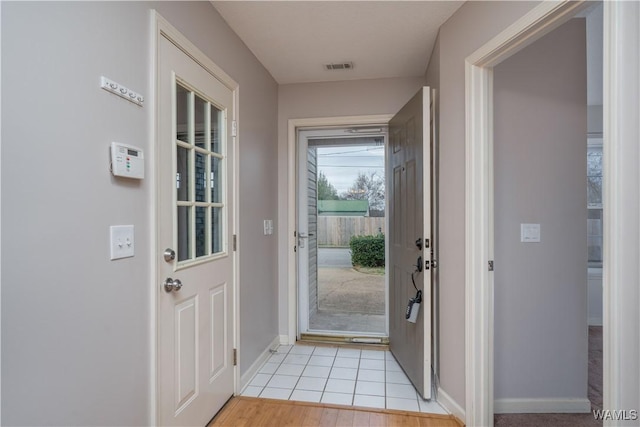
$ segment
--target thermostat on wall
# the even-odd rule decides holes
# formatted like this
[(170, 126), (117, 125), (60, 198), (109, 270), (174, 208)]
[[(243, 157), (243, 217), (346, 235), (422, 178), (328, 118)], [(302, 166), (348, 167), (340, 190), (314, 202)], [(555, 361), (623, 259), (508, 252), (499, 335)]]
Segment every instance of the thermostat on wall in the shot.
[(144, 179), (144, 159), (142, 149), (137, 147), (123, 144), (116, 142), (111, 142), (111, 170), (113, 175), (123, 177), (137, 179)]

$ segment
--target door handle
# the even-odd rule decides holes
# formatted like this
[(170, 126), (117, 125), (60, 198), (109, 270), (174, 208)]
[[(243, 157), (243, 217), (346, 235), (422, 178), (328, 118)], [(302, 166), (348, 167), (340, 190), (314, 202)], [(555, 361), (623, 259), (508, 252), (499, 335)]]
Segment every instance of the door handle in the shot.
[(298, 235), (298, 244), (299, 248), (304, 248), (305, 246), (305, 239), (308, 239), (309, 236), (302, 232), (299, 232)]
[(165, 261), (167, 262), (171, 262), (176, 259), (175, 258), (176, 254), (174, 250), (170, 248), (168, 248), (164, 250), (163, 256)]
[(163, 284), (165, 292), (169, 293), (173, 291), (176, 292), (180, 291), (181, 287), (183, 286), (180, 280), (178, 279), (173, 279), (169, 277), (170, 278), (166, 278), (164, 283)]

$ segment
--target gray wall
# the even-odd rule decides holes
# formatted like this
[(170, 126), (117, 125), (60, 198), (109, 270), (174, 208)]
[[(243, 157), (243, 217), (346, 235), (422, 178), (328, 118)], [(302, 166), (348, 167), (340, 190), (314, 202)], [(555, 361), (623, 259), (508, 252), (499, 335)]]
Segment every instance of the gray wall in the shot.
[[(465, 132), (465, 58), (538, 4), (538, 2), (467, 2), (441, 27), (438, 39), (439, 48), (431, 59), (426, 79), (427, 84), (439, 90), (440, 178), (440, 243), (439, 266), (440, 294), (440, 381), (442, 389), (464, 410), (465, 404), (465, 292)], [(439, 73), (434, 70), (434, 66), (439, 67)]]
[[(587, 298), (585, 285), (587, 281), (586, 226), (586, 143), (587, 119), (585, 19), (573, 19), (494, 68), (494, 105), (495, 253), (495, 398), (578, 398), (587, 399)], [(520, 223), (541, 223), (541, 243), (520, 243)]]
[(413, 78), (377, 79), (319, 83), (292, 84), (279, 86), (278, 97), (278, 203), (280, 207), (278, 218), (278, 224), (281, 230), (278, 241), (279, 261), (279, 316), (280, 335), (289, 334), (288, 319), (288, 255), (292, 248), (290, 244), (292, 239), (287, 232), (288, 210), (288, 140), (288, 119), (298, 118), (329, 117), (388, 114), (395, 114), (423, 85), (423, 77)]
[[(8, 425), (141, 425), (150, 423), (150, 269), (155, 250), (150, 245), (151, 161), (147, 159), (147, 178), (135, 184), (113, 179), (108, 170), (108, 144), (115, 140), (140, 146), (149, 153), (149, 129), (152, 105), (140, 108), (98, 88), (100, 75), (105, 75), (149, 97), (151, 90), (149, 9), (155, 8), (240, 84), (240, 243), (241, 365), (245, 370), (277, 335), (277, 245), (274, 236), (262, 236), (262, 219), (276, 219), (277, 167), (277, 84), (208, 2), (2, 3), (2, 358), (2, 423)], [(116, 224), (135, 224), (136, 257), (109, 262), (108, 226)]]

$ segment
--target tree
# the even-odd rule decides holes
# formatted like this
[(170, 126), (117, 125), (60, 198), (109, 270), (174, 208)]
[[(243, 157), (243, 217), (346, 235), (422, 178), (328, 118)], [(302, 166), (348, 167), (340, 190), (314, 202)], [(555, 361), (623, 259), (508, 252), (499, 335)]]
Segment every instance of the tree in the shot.
[(374, 171), (367, 174), (363, 172), (359, 172), (357, 178), (347, 192), (343, 193), (342, 197), (347, 200), (368, 200), (370, 210), (384, 211), (385, 205), (385, 185), (384, 178)]
[(317, 180), (317, 200), (338, 200), (339, 198), (336, 188), (330, 183), (326, 177), (323, 172), (319, 172)]

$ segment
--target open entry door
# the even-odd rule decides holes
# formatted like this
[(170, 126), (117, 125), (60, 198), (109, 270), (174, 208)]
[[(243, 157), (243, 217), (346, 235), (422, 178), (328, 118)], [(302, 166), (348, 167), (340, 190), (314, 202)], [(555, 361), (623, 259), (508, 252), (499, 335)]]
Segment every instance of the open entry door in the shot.
[(431, 167), (431, 105), (430, 88), (424, 87), (389, 121), (389, 140), (387, 156), (389, 162), (388, 189), (390, 219), (389, 224), (389, 275), (389, 338), (391, 351), (424, 400), (431, 398), (431, 311), (432, 307), (431, 300)]

